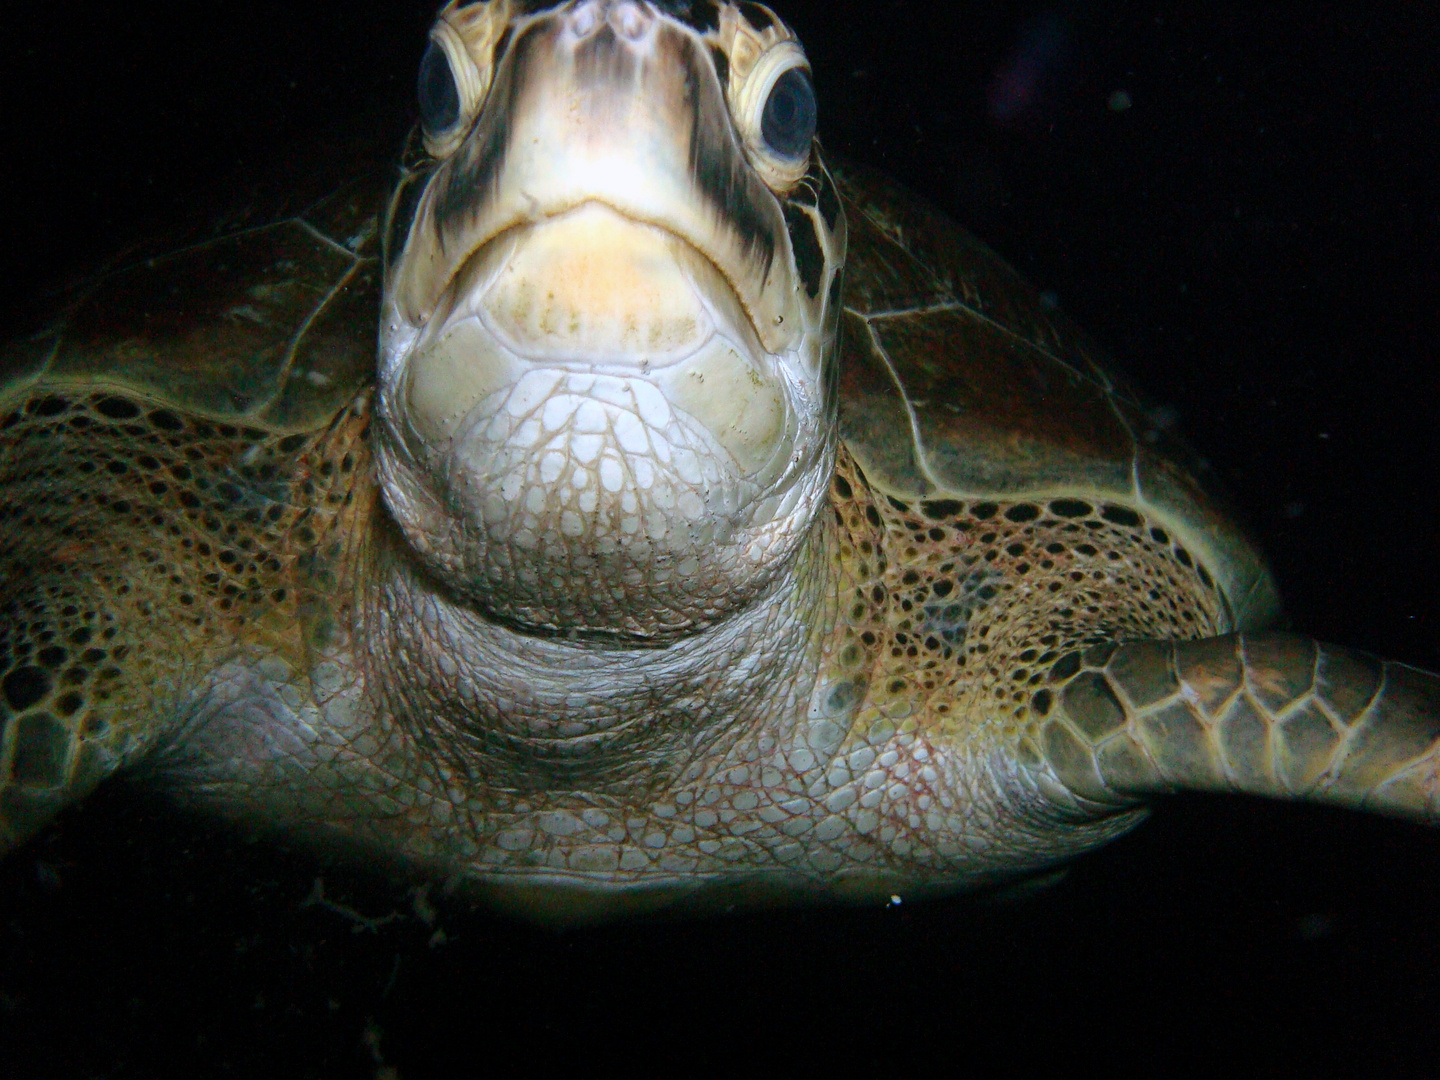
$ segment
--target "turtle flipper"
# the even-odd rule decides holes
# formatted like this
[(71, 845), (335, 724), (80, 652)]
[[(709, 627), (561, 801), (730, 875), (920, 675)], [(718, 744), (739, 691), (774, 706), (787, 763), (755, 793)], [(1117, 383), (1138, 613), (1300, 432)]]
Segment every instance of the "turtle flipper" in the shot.
[(150, 748), (161, 732), (149, 702), (139, 698), (157, 696), (165, 680), (161, 671), (145, 671), (132, 620), (117, 618), (116, 606), (79, 561), (66, 566), (66, 550), (53, 552), (48, 569), (36, 565), (30, 578), (0, 582), (0, 856), (38, 831), (64, 806), (89, 794), (104, 778)]
[(1143, 642), (1097, 648), (1057, 661), (1050, 686), (1038, 696), (1043, 747), (1051, 767), (1076, 796), (1100, 804), (1132, 803), (1137, 796), (1181, 789), (1228, 791), (1340, 804), (1440, 823), (1440, 676), (1286, 633), (1232, 635), (1192, 641)]

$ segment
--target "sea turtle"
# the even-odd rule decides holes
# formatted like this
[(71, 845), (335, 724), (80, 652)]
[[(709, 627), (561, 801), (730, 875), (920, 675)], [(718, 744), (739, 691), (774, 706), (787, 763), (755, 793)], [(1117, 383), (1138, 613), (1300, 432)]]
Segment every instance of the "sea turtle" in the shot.
[(1190, 787), (1336, 802), (1425, 819), (1436, 817), (1440, 679), (1275, 631), (1278, 597), (1262, 559), (1197, 478), (1201, 470), (1105, 369), (1094, 348), (986, 249), (888, 180), (821, 160), (804, 50), (774, 13), (754, 3), (490, 0), (445, 6), (434, 25), (418, 77), (421, 125), (404, 149), (398, 184), (363, 176), (313, 205), (138, 255), (78, 290), (47, 329), (7, 349), (1, 398), (0, 848), (16, 845), (115, 770), (132, 769), (203, 810), (442, 875), (530, 915), (572, 919), (670, 904), (906, 896), (987, 885), (1042, 871), (1133, 826), (1150, 795)]

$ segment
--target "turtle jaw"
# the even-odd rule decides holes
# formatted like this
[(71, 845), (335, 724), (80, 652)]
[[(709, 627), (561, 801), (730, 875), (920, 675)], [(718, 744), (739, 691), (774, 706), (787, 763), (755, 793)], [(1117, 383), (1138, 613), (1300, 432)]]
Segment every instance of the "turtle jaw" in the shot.
[(445, 10), (440, 31), (452, 73), (484, 74), (486, 90), (460, 93), (462, 111), (425, 129), (428, 157), (405, 174), (385, 235), (405, 239), (387, 267), (381, 337), (379, 462), (386, 500), (411, 545), (452, 590), (497, 619), (527, 629), (666, 640), (753, 603), (789, 565), (820, 511), (836, 447), (835, 340), (845, 229), (838, 203), (826, 211), (824, 168), (803, 145), (782, 169), (758, 150), (765, 98), (735, 97), (766, 56), (794, 67), (803, 58), (778, 23), (688, 21), (650, 4), (549, 5), (511, 10), (503, 33), (483, 5)]
[(458, 273), (442, 304), (422, 327), (410, 327), (397, 311), (387, 312), (388, 325), (409, 330), (389, 337), (381, 375), (381, 473), (388, 504), (412, 545), (457, 591), (503, 622), (531, 629), (661, 639), (702, 626), (755, 599), (785, 566), (812, 524), (824, 495), (836, 442), (835, 416), (817, 378), (825, 342), (812, 334), (792, 356), (769, 355), (725, 276), (692, 245), (663, 229), (589, 201), (566, 213), (502, 234), (481, 247)]

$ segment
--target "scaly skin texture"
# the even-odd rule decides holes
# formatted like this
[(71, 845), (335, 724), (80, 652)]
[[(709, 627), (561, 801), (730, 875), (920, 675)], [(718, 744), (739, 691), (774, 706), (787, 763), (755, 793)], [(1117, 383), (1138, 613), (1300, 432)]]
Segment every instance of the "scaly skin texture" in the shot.
[(0, 474), (5, 525), (0, 553), (0, 655), (5, 737), (0, 802), (0, 835), (8, 846), (27, 837), (63, 804), (83, 796), (108, 773), (146, 758), (202, 712), (201, 689), (229, 664), (247, 670), (268, 657), (307, 670), (335, 630), (336, 565), (353, 530), (343, 529), (365, 448), (344, 438), (355, 422), (347, 412), (322, 436), (281, 436), (192, 416), (119, 390), (40, 384), (7, 410)]
[(1312, 798), (1390, 814), (1436, 819), (1440, 802), (1440, 678), (1422, 671), (1286, 633), (1232, 635), (1195, 642), (1142, 642), (1122, 646), (1104, 645), (1069, 655), (1052, 669), (1037, 708), (1050, 715), (1040, 734), (1051, 762), (1072, 791), (1099, 804), (1128, 802), (1130, 797), (1180, 788), (1248, 792), (1282, 798)]
[(843, 452), (826, 513), (793, 569), (765, 604), (707, 637), (658, 651), (524, 637), (468, 614), (427, 578), (379, 507), (368, 451), (368, 400), (362, 399), (317, 438), (273, 436), (183, 415), (119, 393), (62, 393), (39, 386), (11, 415), (5, 470), (5, 753), (0, 817), (8, 847), (115, 769), (138, 764), (186, 804), (452, 875), (500, 904), (571, 919), (664, 902), (702, 887), (712, 903), (791, 896), (864, 898), (978, 885), (1070, 857), (1133, 824), (1138, 797), (1179, 786), (1328, 799), (1425, 816), (1434, 814), (1437, 680), (1280, 635), (1115, 647), (1115, 639), (1206, 636), (1224, 628), (1223, 607), (1208, 575), (1167, 535), (1118, 504), (935, 501), (912, 505), (876, 495)]
[[(1035, 744), (1026, 692), (1054, 655), (1113, 635), (1212, 630), (1217, 599), (1161, 545), (1127, 554), (1128, 576), (1100, 569), (1125, 529), (1044, 514), (1030, 505), (908, 506), (876, 498), (843, 454), (827, 512), (794, 567), (764, 604), (704, 636), (661, 651), (529, 638), (470, 615), (424, 575), (376, 503), (363, 401), (316, 440), (274, 437), (179, 415), (118, 394), (67, 399), (38, 388), (10, 426), (18, 448), (67, 432), (68, 451), (47, 470), (21, 478), (24, 453), (9, 457), (13, 546), (7, 551), (7, 605), (33, 613), (9, 645), (7, 774), (5, 823), (12, 843), (110, 771), (138, 760), (182, 799), (243, 820), (349, 842), (470, 879), (502, 901), (528, 902), (534, 886), (646, 886), (661, 897), (724, 881), (750, 896), (797, 891), (863, 895), (982, 882), (1091, 847), (1131, 817), (1085, 825), (1044, 797), (1016, 748)], [(1145, 610), (1130, 597), (1153, 585), (1172, 597)], [(79, 647), (86, 627), (107, 652), (91, 659)], [(46, 558), (61, 532), (75, 545)]]
[[(797, 345), (786, 370), (707, 356), (708, 392), (673, 390), (700, 409), (742, 400), (750, 376), (809, 380), (784, 431), (728, 408), (707, 413), (741, 454), (778, 464), (774, 490), (747, 479), (757, 533), (720, 529), (703, 512), (717, 483), (700, 472), (681, 522), (635, 455), (671, 444), (668, 412), (569, 380), (533, 394), (476, 384), (462, 335), (431, 354), (420, 397), (399, 393), (418, 325), (398, 334), (393, 298), (384, 304), (380, 428), (366, 381), (374, 282), (368, 201), (343, 192), (287, 220), (118, 273), (46, 333), (13, 347), (0, 418), (0, 848), (13, 846), (113, 770), (139, 768), (181, 800), (229, 817), (441, 874), (526, 913), (576, 919), (696, 896), (711, 903), (945, 892), (1039, 870), (1108, 839), (1140, 818), (1142, 797), (1178, 787), (1221, 788), (1436, 817), (1440, 679), (1282, 635), (1227, 637), (1273, 610), (1268, 574), (1173, 457), (1152, 448), (1134, 404), (1031, 303), (1010, 272), (961, 235), (902, 213), (868, 213), (873, 179), (846, 188), (858, 221), (843, 370), (832, 346), (845, 232), (839, 195), (816, 163), (782, 212), (756, 181), (716, 219), (693, 213), (718, 162), (747, 177), (711, 57), (670, 26), (669, 57), (710, 88), (702, 103), (668, 68), (671, 113), (652, 130), (674, 136), (708, 108), (708, 140), (671, 139), (671, 204), (703, 240), (769, 215), (768, 248), (790, 252), (807, 301), (750, 329)], [(642, 9), (617, 4), (607, 37), (574, 11), (576, 40), (651, 73), (620, 39), (644, 43)], [(585, 218), (556, 258), (531, 260), (535, 288), (581, 247), (634, 233)], [(700, 255), (624, 263), (644, 283), (690, 281)], [(457, 536), (479, 561), (504, 553), (507, 571), (483, 580), (445, 552)], [(402, 465), (442, 473), (433, 485), (399, 483), (396, 451), (414, 434), (424, 452)], [(573, 465), (572, 487), (616, 496), (572, 514), (553, 486)], [(554, 213), (563, 217), (595, 194), (569, 169)], [(449, 446), (448, 422), (475, 409), (492, 425)], [(452, 210), (482, 188), (473, 169), (450, 177)], [(618, 76), (606, 91), (638, 109), (655, 101)], [(543, 588), (510, 605), (504, 589), (544, 572)], [(489, 470), (497, 446), (521, 450), (521, 469)], [(645, 353), (606, 379), (650, 379)], [(658, 525), (628, 549), (647, 499)], [(532, 341), (495, 370), (510, 378)], [(651, 589), (677, 575), (704, 588)], [(718, 560), (715, 536), (743, 539)], [(418, 401), (433, 413), (410, 433)], [(487, 529), (464, 531), (478, 506)]]

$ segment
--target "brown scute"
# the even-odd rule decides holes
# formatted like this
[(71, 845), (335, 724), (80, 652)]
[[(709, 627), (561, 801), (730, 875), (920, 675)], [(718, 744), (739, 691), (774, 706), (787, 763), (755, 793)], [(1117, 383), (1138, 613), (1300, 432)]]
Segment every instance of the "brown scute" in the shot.
[(6, 406), (11, 423), (0, 453), (0, 789), (59, 790), (64, 798), (79, 797), (126, 753), (142, 747), (160, 732), (156, 717), (176, 714), (196, 656), (241, 639), (258, 644), (305, 633), (307, 607), (333, 590), (334, 564), (355, 541), (355, 530), (341, 528), (358, 484), (369, 485), (363, 441), (368, 403), (334, 418), (330, 429), (300, 438), (187, 414), (117, 390), (39, 390)]
[[(354, 267), (354, 261), (301, 230), (282, 226), (216, 243), (206, 250), (132, 268), (107, 279), (67, 326), (50, 370), (58, 376), (92, 377), (98, 370), (119, 372), (128, 385), (162, 396), (176, 407), (203, 414), (230, 416), (246, 413), (277, 395), (286, 376), (289, 340)], [(280, 266), (297, 267), (287, 274)]]
[(1064, 689), (1063, 698), (1066, 711), (1070, 718), (1092, 742), (1096, 742), (1125, 724), (1125, 711), (1103, 675), (1097, 672), (1086, 672), (1071, 681)]
[[(7, 347), (0, 356), (0, 402), (25, 380), (107, 389), (92, 406), (100, 422), (142, 422), (141, 410), (149, 414), (149, 425), (178, 430), (180, 412), (272, 429), (312, 430), (326, 423), (370, 379), (375, 363), (375, 321), (379, 303), (375, 234), (383, 187), (375, 177), (351, 184), (311, 206), (303, 217), (262, 224), (134, 262), (80, 288), (62, 313), (29, 342)], [(67, 394), (32, 394), (19, 413), (15, 403), (0, 404), (0, 414), (14, 424), (19, 415), (53, 416), (69, 405)], [(43, 349), (44, 361), (37, 366), (27, 349)], [(77, 429), (90, 421), (77, 417)]]
[(1115, 792), (1127, 793), (1154, 792), (1160, 785), (1161, 781), (1152, 758), (1141, 744), (1128, 734), (1122, 734), (1108, 740), (1095, 751), (1095, 759), (1109, 789)]
[(1150, 752), (1150, 758), (1158, 763), (1163, 776), (1174, 783), (1214, 790), (1221, 786), (1221, 776), (1217, 768), (1217, 762), (1209, 744), (1209, 733), (1184, 702), (1174, 701), (1156, 711), (1143, 715), (1137, 723), (1139, 737)]
[(1274, 782), (1269, 723), (1245, 695), (1235, 695), (1216, 723), (1218, 740), (1227, 771), (1235, 778), (1242, 789), (1260, 791), (1265, 790)]
[(1310, 639), (1286, 634), (1271, 634), (1259, 639), (1245, 639), (1243, 644), (1248, 690), (1262, 708), (1273, 713), (1278, 712), (1308, 692), (1313, 685), (1317, 656), (1316, 644)]
[(1115, 801), (1114, 793), (1102, 780), (1096, 767), (1094, 758), (1088, 747), (1063, 724), (1057, 721), (1050, 721), (1041, 730), (1041, 738), (1047, 760), (1070, 790), (1084, 798), (1098, 802)]
[(912, 194), (864, 168), (831, 166), (849, 221), (842, 369), (841, 433), (879, 491), (906, 499), (952, 495), (1012, 504), (1035, 492), (1071, 491), (1051, 509), (1059, 517), (1090, 518), (1097, 503), (1107, 525), (1141, 528), (1142, 506), (1154, 507), (1168, 520), (1147, 522), (1162, 546), (1177, 533), (1193, 539), (1191, 550), (1174, 550), (1224, 596), (1227, 628), (1252, 629), (1267, 626), (1279, 613), (1278, 592), (1257, 551), (1229, 513), (1203, 462), (1154, 420), (1155, 413), (1107, 371), (1104, 356), (1064, 316), (1041, 303), (1038, 295), (992, 252)]
[(1345, 785), (1367, 790), (1397, 767), (1426, 753), (1440, 740), (1440, 694), (1435, 676), (1391, 663), (1386, 665), (1383, 693), (1387, 700), (1385, 709), (1370, 712), (1356, 725), (1345, 763)]
[(1173, 667), (1173, 650), (1164, 642), (1135, 643), (1111, 661), (1108, 671), (1125, 686), (1125, 694), (1133, 707), (1142, 709), (1175, 693), (1179, 688), (1179, 681)]
[(867, 315), (945, 305), (962, 305), (1036, 349), (1052, 356), (1063, 366), (1092, 379), (1103, 388), (1113, 383), (1096, 359), (1096, 348), (1061, 314), (1041, 304), (1037, 291), (982, 243), (917, 196), (868, 168), (847, 164), (842, 168), (831, 168), (851, 218), (852, 269), (860, 280), (848, 299), (853, 308)]
[[(1012, 495), (1050, 485), (1093, 485), (1098, 491), (1126, 491), (1134, 449), (1130, 433), (1117, 419), (1104, 388), (976, 313), (960, 308), (930, 312), (925, 318), (871, 316), (870, 325), (905, 391), (914, 413), (925, 460), (934, 476), (952, 490)], [(1048, 411), (1068, 417), (1064, 424), (1036, 423)], [(951, 363), (954, 356), (971, 358), (967, 363)]]
[(1341, 724), (1352, 726), (1364, 713), (1380, 690), (1383, 678), (1383, 667), (1381, 661), (1367, 654), (1330, 649), (1321, 653), (1315, 680), (1316, 691), (1331, 713)]
[(1242, 664), (1237, 639), (1230, 637), (1223, 637), (1196, 643), (1176, 656), (1176, 673), (1194, 695), (1197, 707), (1208, 717), (1215, 718), (1223, 713), (1226, 703), (1235, 693), (1241, 679)]
[(1299, 795), (1311, 791), (1329, 766), (1335, 749), (1340, 739), (1340, 733), (1325, 715), (1317, 709), (1313, 703), (1309, 703), (1287, 716), (1278, 724), (1277, 757), (1278, 771), (1287, 791)]
[[(852, 533), (866, 533), (878, 517), (884, 561), (883, 588), (859, 597), (848, 617), (876, 648), (868, 704), (881, 711), (907, 702), (924, 724), (944, 729), (954, 723), (993, 723), (1015, 739), (1065, 739), (1059, 735), (1044, 736), (1033, 726), (1053, 712), (1056, 693), (1064, 693), (1067, 714), (1093, 739), (1122, 725), (1125, 711), (1100, 669), (1080, 674), (1084, 668), (1104, 669), (1117, 640), (1203, 637), (1220, 631), (1224, 606), (1216, 590), (1180, 560), (1174, 543), (1158, 543), (1150, 531), (1108, 521), (1094, 505), (1085, 516), (1063, 516), (1049, 503), (935, 500), (913, 506), (875, 497), (863, 471), (842, 451), (838, 470), (854, 499), (836, 499), (841, 520)], [(1152, 695), (1159, 696), (1176, 685), (1164, 648), (1156, 649)], [(1076, 500), (1060, 500), (1060, 508), (1075, 515)], [(1143, 657), (1126, 654), (1123, 661), (1133, 667)], [(871, 578), (877, 568), (871, 559), (865, 564)]]
[(841, 318), (840, 401), (839, 417), (841, 438), (866, 472), (883, 478), (883, 488), (903, 497), (922, 498), (934, 489), (920, 467), (905, 402), (882, 357), (873, 349), (866, 323), (846, 311)]

